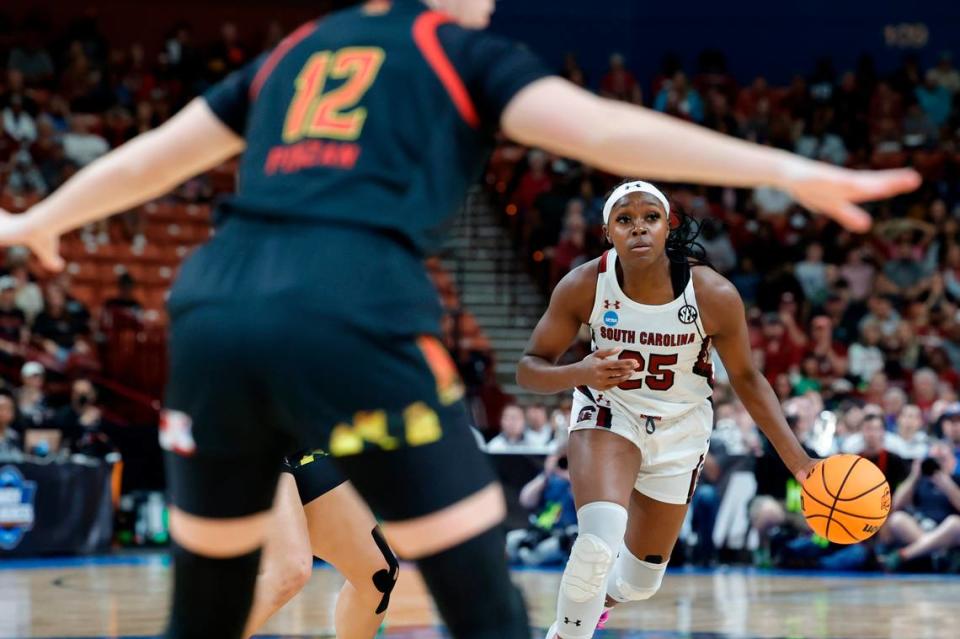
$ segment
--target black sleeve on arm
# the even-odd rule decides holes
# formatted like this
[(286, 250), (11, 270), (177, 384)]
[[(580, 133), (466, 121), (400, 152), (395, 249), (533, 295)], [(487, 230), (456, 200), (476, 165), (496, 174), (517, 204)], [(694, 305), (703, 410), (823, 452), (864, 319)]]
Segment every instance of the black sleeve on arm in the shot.
[(243, 135), (246, 129), (247, 117), (251, 103), (250, 87), (267, 54), (263, 54), (244, 67), (232, 73), (221, 81), (211, 87), (203, 94), (203, 98), (217, 118), (239, 135)]
[(535, 81), (556, 74), (544, 65), (540, 59), (526, 47), (511, 40), (482, 31), (468, 30), (453, 24), (445, 24), (438, 29), (438, 38), (464, 82), (475, 103), (482, 121), (497, 128), (503, 110), (520, 90)]

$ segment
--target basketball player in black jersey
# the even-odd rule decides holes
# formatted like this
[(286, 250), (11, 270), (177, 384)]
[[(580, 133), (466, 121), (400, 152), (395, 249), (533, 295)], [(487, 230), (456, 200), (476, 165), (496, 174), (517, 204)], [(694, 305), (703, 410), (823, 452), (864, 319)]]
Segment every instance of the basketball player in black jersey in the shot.
[(215, 86), (167, 122), (96, 161), (28, 213), (0, 220), (0, 244), (27, 244), (51, 270), (63, 267), (57, 249), (60, 234), (160, 196), (184, 180), (240, 154), (239, 191), (217, 209), (218, 234), (184, 263), (171, 295), (171, 373), (162, 425), (172, 503), (174, 594), (168, 637), (238, 637), (243, 633), (279, 470), (277, 460), (298, 447), (325, 448), (382, 521), (386, 538), (399, 556), (416, 561), (454, 638), (526, 639), (529, 632), (520, 595), (509, 581), (499, 524), (505, 507), (494, 474), (472, 440), (449, 359), (436, 353), (441, 309), (422, 260), (435, 244), (437, 228), (455, 212), (484, 165), (498, 127), (519, 143), (566, 155), (614, 173), (733, 186), (773, 185), (852, 229), (866, 230), (870, 217), (854, 204), (915, 189), (920, 178), (909, 170), (875, 173), (847, 171), (726, 137), (645, 109), (599, 98), (553, 75), (531, 52), (484, 31), (494, 0), (370, 0), (304, 25), (268, 53)]

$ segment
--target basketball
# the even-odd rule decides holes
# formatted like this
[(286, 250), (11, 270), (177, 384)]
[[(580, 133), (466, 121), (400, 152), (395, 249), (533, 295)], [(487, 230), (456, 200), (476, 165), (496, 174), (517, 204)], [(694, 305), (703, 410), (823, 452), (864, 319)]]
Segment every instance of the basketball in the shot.
[(885, 521), (892, 505), (890, 488), (883, 474), (875, 464), (857, 455), (843, 454), (829, 457), (815, 466), (803, 484), (801, 502), (804, 515), (809, 525), (814, 532), (834, 543), (841, 544), (852, 544), (866, 540), (878, 531)]

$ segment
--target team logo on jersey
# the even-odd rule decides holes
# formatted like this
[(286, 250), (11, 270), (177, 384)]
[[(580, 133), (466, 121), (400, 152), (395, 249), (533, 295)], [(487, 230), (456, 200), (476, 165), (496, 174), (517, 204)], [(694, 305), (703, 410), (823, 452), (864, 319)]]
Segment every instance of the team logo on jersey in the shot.
[(603, 303), (603, 308), (607, 310), (612, 309), (616, 310), (620, 310), (621, 306), (621, 301), (617, 300), (613, 301), (607, 300), (605, 299)]
[(163, 410), (160, 415), (159, 432), (159, 442), (162, 449), (184, 456), (192, 456), (196, 451), (196, 444), (192, 434), (192, 420), (190, 416), (180, 411), (172, 410)]
[(615, 311), (611, 310), (604, 313), (603, 318), (604, 325), (612, 327), (615, 326), (619, 323), (619, 315)]
[(698, 319), (698, 311), (694, 306), (687, 304), (678, 309), (678, 319), (685, 324), (692, 324)]
[(36, 493), (36, 482), (25, 479), (19, 469), (13, 466), (5, 466), (0, 469), (0, 549), (10, 550), (18, 546), (26, 533), (33, 528), (35, 517), (35, 509), (34, 504)]
[(595, 410), (596, 410), (594, 406), (585, 406), (580, 410), (577, 418), (576, 423), (580, 423), (592, 421)]

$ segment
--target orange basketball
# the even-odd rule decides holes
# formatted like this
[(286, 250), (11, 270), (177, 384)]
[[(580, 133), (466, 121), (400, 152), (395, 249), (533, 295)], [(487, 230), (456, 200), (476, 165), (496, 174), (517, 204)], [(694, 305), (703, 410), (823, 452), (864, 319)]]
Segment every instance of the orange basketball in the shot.
[(829, 457), (816, 465), (802, 486), (801, 502), (804, 515), (808, 524), (817, 534), (837, 544), (851, 544), (860, 542), (872, 536), (885, 522), (891, 506), (891, 492), (885, 477), (878, 467), (868, 460), (856, 455), (843, 454)]

